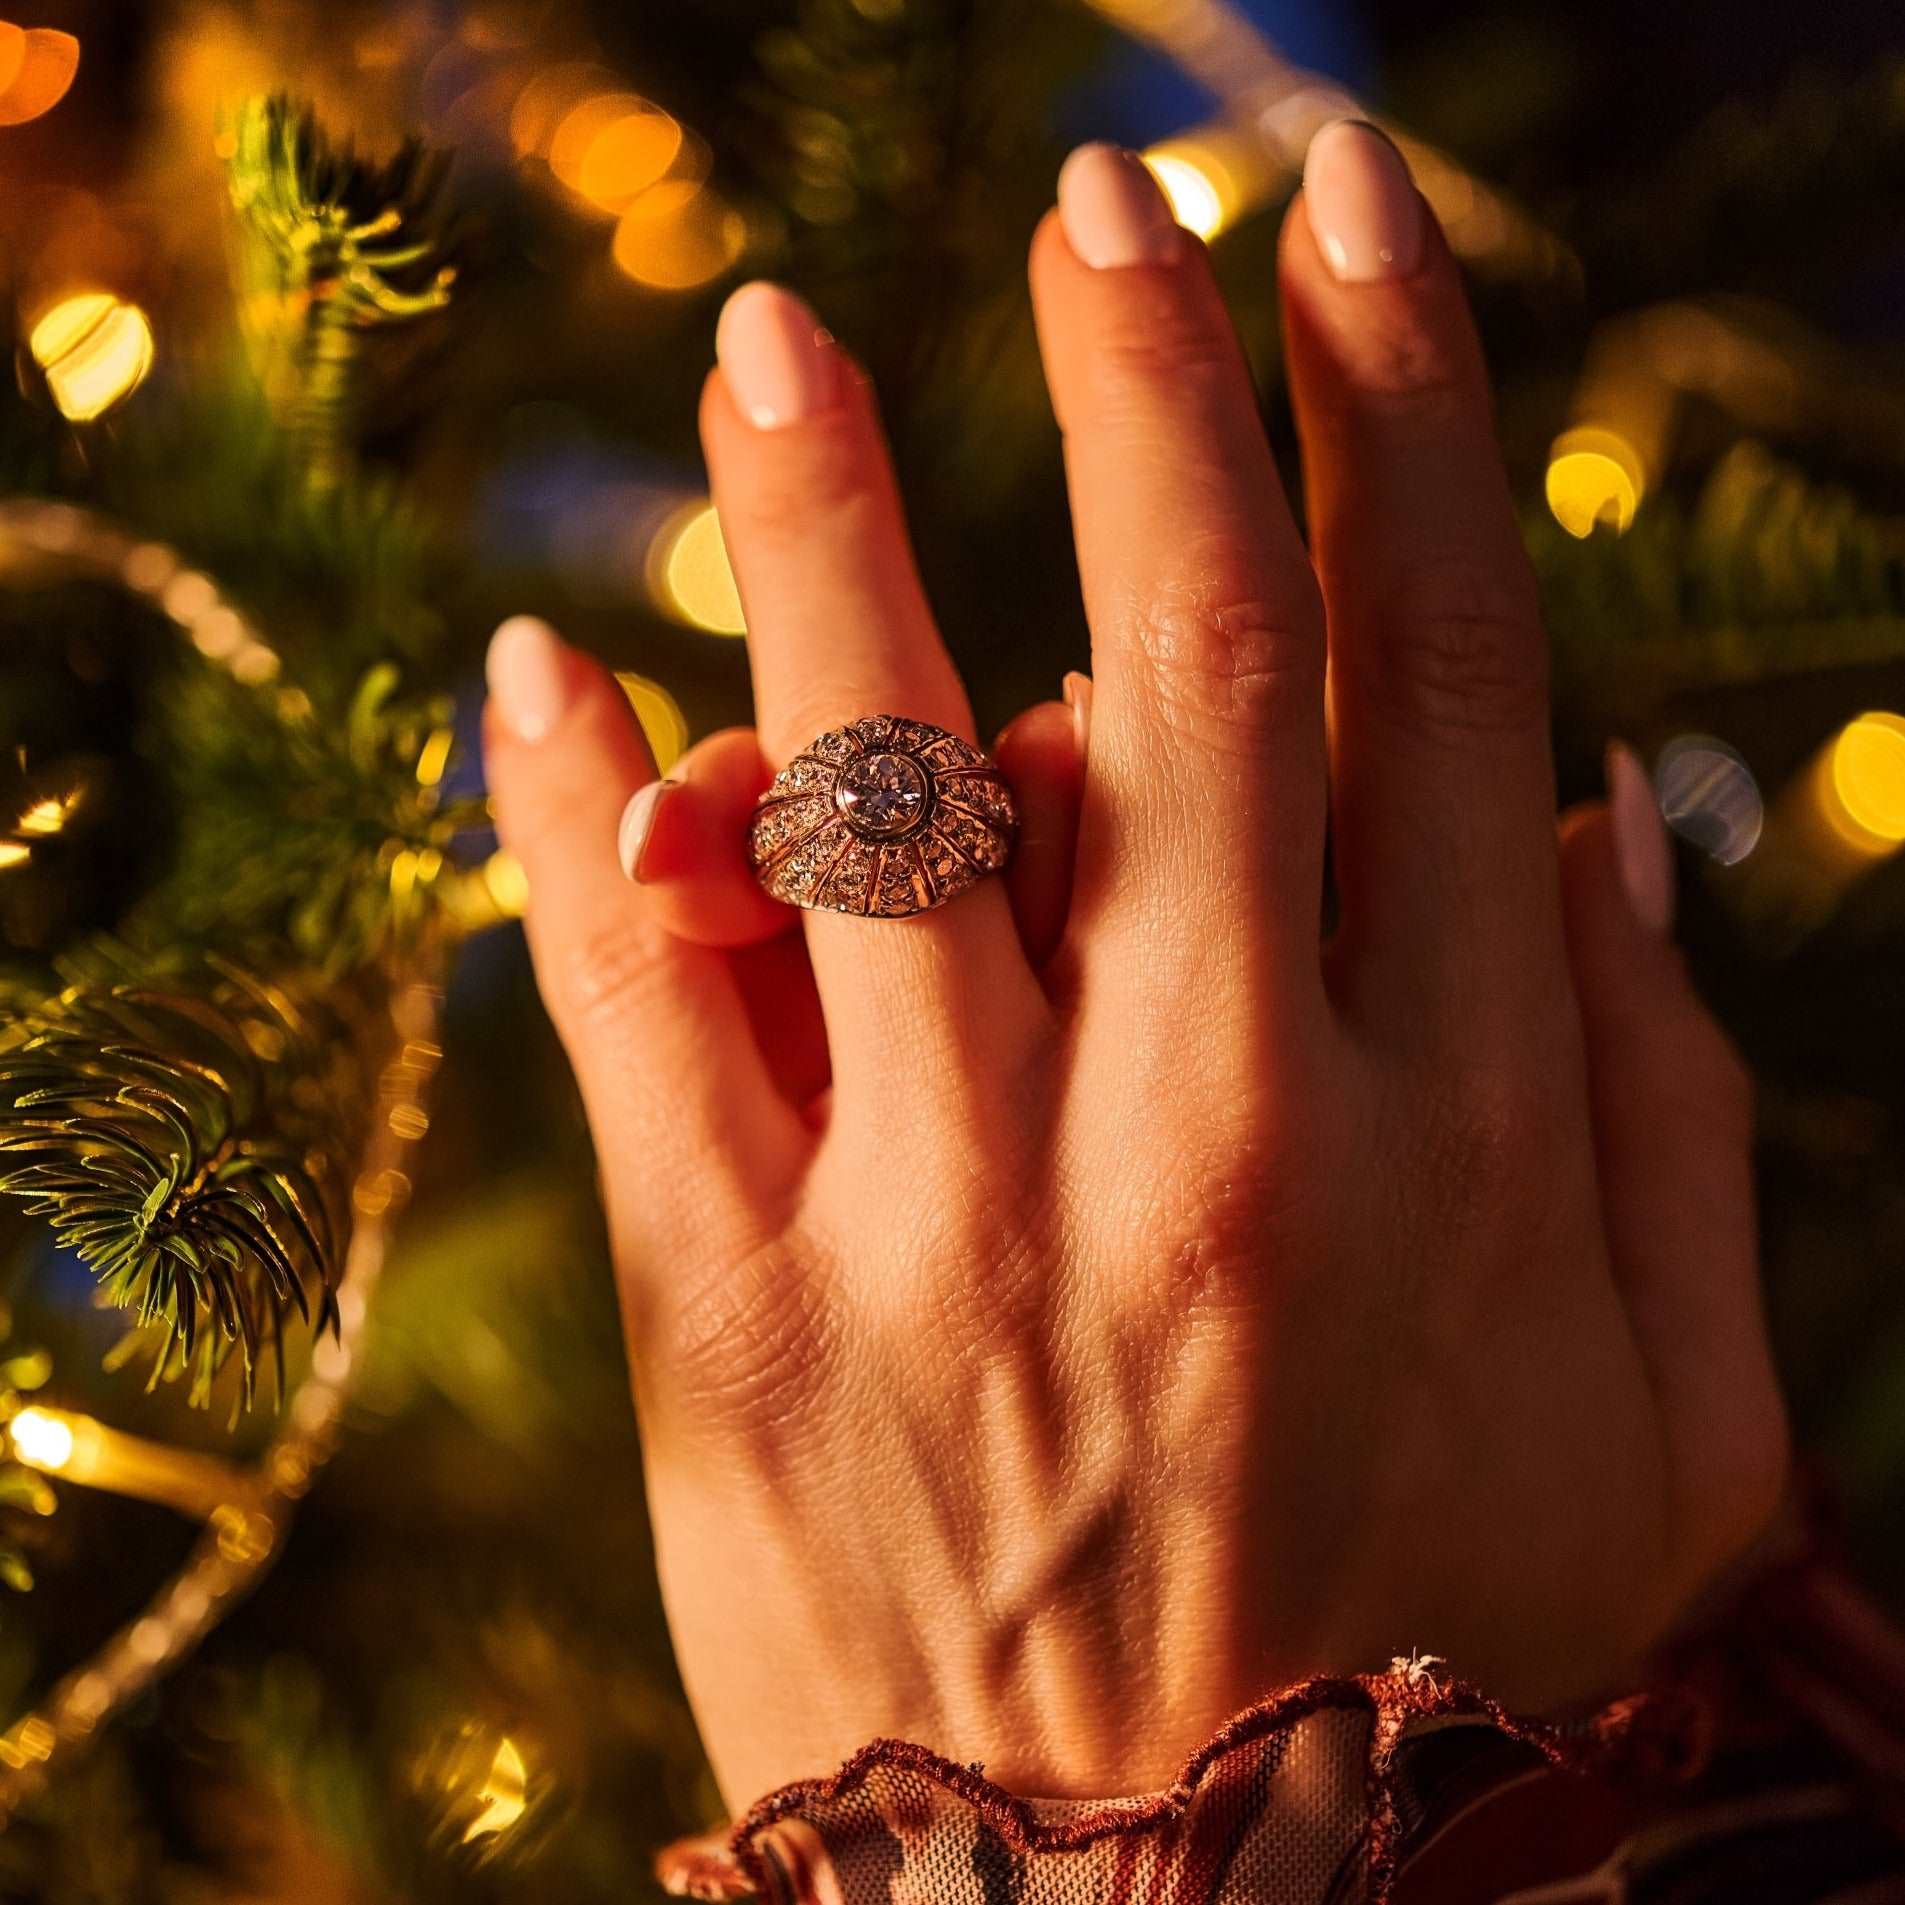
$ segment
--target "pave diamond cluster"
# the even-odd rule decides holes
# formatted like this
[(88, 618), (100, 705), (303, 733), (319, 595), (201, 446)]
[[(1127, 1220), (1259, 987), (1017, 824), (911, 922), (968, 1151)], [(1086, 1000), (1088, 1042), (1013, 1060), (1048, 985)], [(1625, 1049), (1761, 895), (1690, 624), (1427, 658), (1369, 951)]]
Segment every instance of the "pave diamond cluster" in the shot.
[(999, 769), (965, 741), (941, 728), (899, 716), (874, 715), (821, 735), (784, 767), (761, 797), (750, 822), (749, 855), (762, 885), (773, 897), (797, 906), (883, 917), (900, 917), (940, 904), (1007, 863), (1018, 826), (1012, 795)]

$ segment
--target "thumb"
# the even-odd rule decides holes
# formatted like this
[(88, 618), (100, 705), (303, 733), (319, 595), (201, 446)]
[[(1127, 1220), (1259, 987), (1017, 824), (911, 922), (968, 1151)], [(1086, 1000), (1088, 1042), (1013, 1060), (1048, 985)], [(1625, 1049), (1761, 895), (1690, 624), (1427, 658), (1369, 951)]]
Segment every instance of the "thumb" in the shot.
[(1583, 1027), (1605, 1227), (1617, 1279), (1668, 1430), (1670, 1463), (1680, 1494), (1675, 1523), (1699, 1551), (1695, 1565), (1708, 1572), (1752, 1538), (1775, 1508), (1786, 1475), (1786, 1426), (1761, 1310), (1751, 1149), (1753, 1116), (1751, 1076), (1697, 995), (1670, 935), (1674, 901), (1674, 860), (1651, 783), (1633, 751), (1616, 744), (1608, 753), (1608, 800), (1572, 809), (1562, 820), (1561, 851), (1568, 950)]

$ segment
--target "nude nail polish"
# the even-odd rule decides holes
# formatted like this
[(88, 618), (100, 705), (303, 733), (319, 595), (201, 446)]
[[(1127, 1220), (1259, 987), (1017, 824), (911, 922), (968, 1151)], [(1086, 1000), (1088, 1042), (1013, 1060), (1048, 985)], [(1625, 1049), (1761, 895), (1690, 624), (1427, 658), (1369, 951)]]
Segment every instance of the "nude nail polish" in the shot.
[(541, 742), (559, 721), (567, 705), (570, 693), (561, 641), (547, 623), (533, 616), (519, 615), (507, 619), (494, 631), (487, 652), (485, 670), (489, 692), (504, 725), (522, 742)]
[(1671, 848), (1653, 784), (1638, 756), (1622, 742), (1612, 742), (1606, 750), (1605, 772), (1617, 866), (1623, 890), (1636, 917), (1651, 931), (1664, 936), (1671, 928), (1675, 904), (1674, 868)]
[(652, 833), (656, 817), (669, 791), (680, 784), (674, 780), (663, 778), (652, 781), (637, 791), (627, 803), (618, 826), (618, 857), (625, 876), (633, 881), (642, 881), (642, 858)]
[(1378, 129), (1361, 120), (1342, 119), (1325, 126), (1311, 140), (1305, 161), (1303, 199), (1314, 238), (1334, 276), (1344, 283), (1369, 283), (1406, 277), (1414, 271), (1421, 258), (1423, 208), (1401, 152)]
[(1182, 237), (1165, 196), (1150, 171), (1136, 154), (1112, 144), (1094, 143), (1077, 148), (1066, 160), (1059, 175), (1057, 194), (1060, 223), (1073, 253), (1091, 269), (1104, 269), (1170, 263), (1179, 255)]
[(1062, 697), (1072, 713), (1077, 751), (1081, 762), (1087, 757), (1093, 684), (1090, 676), (1080, 671), (1068, 671), (1062, 680)]
[(728, 299), (717, 324), (716, 349), (721, 371), (736, 405), (758, 430), (782, 429), (830, 409), (841, 395), (841, 360), (830, 336), (806, 302), (780, 286), (759, 281), (742, 286)]

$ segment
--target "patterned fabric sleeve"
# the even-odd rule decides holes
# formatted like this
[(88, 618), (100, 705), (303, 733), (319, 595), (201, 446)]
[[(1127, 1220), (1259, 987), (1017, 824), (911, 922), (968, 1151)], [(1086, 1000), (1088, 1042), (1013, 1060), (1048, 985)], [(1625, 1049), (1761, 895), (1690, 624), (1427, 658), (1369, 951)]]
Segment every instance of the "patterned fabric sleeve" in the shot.
[(710, 1900), (762, 1895), (777, 1905), (1561, 1905), (1703, 1905), (1870, 1905), (1905, 1900), (1905, 1641), (1840, 1569), (1815, 1554), (1765, 1575), (1724, 1616), (1661, 1660), (1653, 1689), (1563, 1725), (1514, 1716), (1430, 1658), (1398, 1659), (1386, 1674), (1312, 1679), (1255, 1704), (1199, 1749), (1166, 1792), (1095, 1802), (1026, 1799), (911, 1742), (872, 1741), (835, 1773), (778, 1789), (722, 1831), (666, 1848), (656, 1870), (668, 1891)]

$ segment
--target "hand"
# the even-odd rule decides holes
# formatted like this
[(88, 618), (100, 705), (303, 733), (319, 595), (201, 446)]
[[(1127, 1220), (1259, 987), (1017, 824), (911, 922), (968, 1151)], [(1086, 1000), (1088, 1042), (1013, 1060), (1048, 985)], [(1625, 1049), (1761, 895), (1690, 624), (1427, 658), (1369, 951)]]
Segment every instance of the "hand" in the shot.
[[(1032, 871), (901, 923), (785, 911), (753, 891), (740, 855), (747, 807), (769, 767), (862, 712), (898, 710), (972, 736), (970, 708), (920, 594), (866, 382), (790, 295), (752, 286), (725, 313), (701, 428), (746, 608), (760, 729), (704, 743), (679, 789), (635, 809), (636, 885), (616, 873), (617, 818), (654, 771), (612, 680), (534, 624), (498, 634), (487, 746), (501, 829), (529, 871), (533, 958), (591, 1116), (620, 1275), (662, 1581), (681, 1664), (724, 1795), (736, 1807), (883, 1734), (916, 1738), (1027, 1793), (1110, 1796), (1157, 1788), (1226, 1716), (1287, 1679), (1429, 1648), (1507, 1700), (1537, 1707), (1606, 1687), (1757, 1531), (1781, 1490), (1787, 1441), (1756, 1302), (1747, 1082), (1667, 939), (1672, 867), (1638, 764), (1616, 754), (1612, 800), (1554, 821), (1542, 636), (1457, 271), (1392, 147), (1363, 126), (1321, 134), (1282, 237), (1282, 296), (1312, 535), (1299, 540), (1208, 265), (1134, 161), (1101, 146), (1074, 157), (1031, 253), (1032, 290), (1068, 467), (1094, 664), (1082, 792), (1067, 711), (1047, 704), (1020, 734)], [(1341, 924), (1321, 933), (1328, 814)]]

